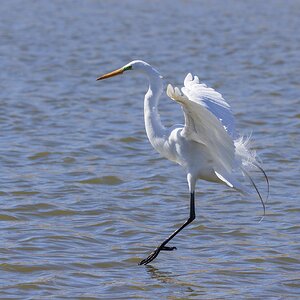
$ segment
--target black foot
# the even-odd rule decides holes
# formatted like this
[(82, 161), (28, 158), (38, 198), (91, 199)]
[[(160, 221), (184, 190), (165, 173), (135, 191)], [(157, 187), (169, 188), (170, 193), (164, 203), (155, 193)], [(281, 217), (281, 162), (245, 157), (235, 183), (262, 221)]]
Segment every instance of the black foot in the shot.
[(176, 247), (172, 247), (162, 246), (164, 247), (159, 247), (154, 250), (148, 257), (140, 262), (139, 265), (146, 265), (155, 259), (158, 255), (160, 251), (172, 251), (177, 249)]

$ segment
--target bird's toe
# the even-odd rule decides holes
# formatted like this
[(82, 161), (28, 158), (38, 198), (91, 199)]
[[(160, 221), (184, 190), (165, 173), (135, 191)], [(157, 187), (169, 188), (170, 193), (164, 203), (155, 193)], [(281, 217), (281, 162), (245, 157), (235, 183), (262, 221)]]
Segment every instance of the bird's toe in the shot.
[(158, 248), (156, 249), (145, 259), (140, 262), (139, 265), (146, 265), (155, 259), (159, 253), (161, 249)]

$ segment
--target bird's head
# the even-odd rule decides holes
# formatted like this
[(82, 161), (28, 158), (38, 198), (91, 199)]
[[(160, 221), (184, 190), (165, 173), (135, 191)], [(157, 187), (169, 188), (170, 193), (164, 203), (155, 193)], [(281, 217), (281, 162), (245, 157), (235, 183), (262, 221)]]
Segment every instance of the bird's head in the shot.
[(139, 72), (145, 73), (150, 76), (150, 75), (154, 75), (154, 74), (162, 78), (162, 77), (156, 69), (155, 69), (149, 64), (141, 60), (135, 60), (118, 69), (109, 73), (107, 73), (97, 78), (97, 80), (100, 80), (115, 76), (122, 74), (127, 71), (134, 70), (141, 71)]

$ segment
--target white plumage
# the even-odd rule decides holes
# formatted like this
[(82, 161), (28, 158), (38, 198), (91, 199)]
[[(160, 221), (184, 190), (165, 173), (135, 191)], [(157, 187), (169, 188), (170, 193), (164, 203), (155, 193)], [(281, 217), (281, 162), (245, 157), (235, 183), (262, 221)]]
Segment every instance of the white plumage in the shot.
[[(240, 183), (234, 176), (234, 172), (239, 170), (240, 166), (249, 166), (256, 162), (255, 157), (252, 152), (248, 150), (248, 144), (249, 140), (237, 137), (234, 118), (229, 105), (224, 99), (220, 93), (200, 82), (197, 76), (193, 77), (189, 72), (184, 81), (184, 87), (181, 88), (182, 94), (178, 87), (173, 87), (170, 83), (167, 88), (167, 95), (181, 105), (184, 113), (185, 120), (185, 124), (180, 134), (188, 140), (201, 144), (206, 148), (211, 161), (210, 166), (218, 179), (229, 186), (245, 193), (250, 191)], [(196, 163), (193, 156), (191, 166)], [(209, 180), (213, 178), (204, 178), (201, 179)]]

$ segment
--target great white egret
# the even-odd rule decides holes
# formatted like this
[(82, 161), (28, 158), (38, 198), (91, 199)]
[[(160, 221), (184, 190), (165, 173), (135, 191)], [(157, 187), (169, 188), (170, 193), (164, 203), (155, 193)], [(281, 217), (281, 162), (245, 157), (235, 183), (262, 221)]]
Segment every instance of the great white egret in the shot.
[(153, 147), (164, 157), (179, 164), (186, 170), (188, 186), (190, 195), (190, 210), (189, 217), (184, 224), (166, 239), (145, 259), (139, 263), (145, 265), (155, 259), (162, 250), (170, 251), (177, 248), (166, 246), (180, 231), (195, 219), (195, 187), (197, 179), (201, 179), (224, 184), (242, 193), (248, 193), (249, 189), (238, 180), (238, 174), (247, 175), (259, 196), (263, 206), (265, 216), (265, 204), (254, 182), (247, 171), (248, 167), (258, 167), (263, 173), (267, 181), (269, 190), (269, 183), (266, 174), (257, 161), (255, 152), (250, 150), (248, 144), (249, 140), (237, 136), (234, 119), (229, 106), (220, 93), (200, 82), (197, 76), (193, 76), (189, 73), (185, 78), (182, 90), (169, 84), (167, 88), (167, 95), (181, 105), (185, 120), (185, 125), (176, 125), (170, 128), (166, 128), (162, 125), (158, 111), (158, 103), (163, 90), (162, 77), (158, 71), (146, 62), (139, 60), (134, 60), (121, 68), (97, 78), (97, 81), (122, 74), (127, 71), (138, 71), (145, 74), (149, 81), (149, 88), (144, 98), (144, 116), (146, 132), (149, 140)]

